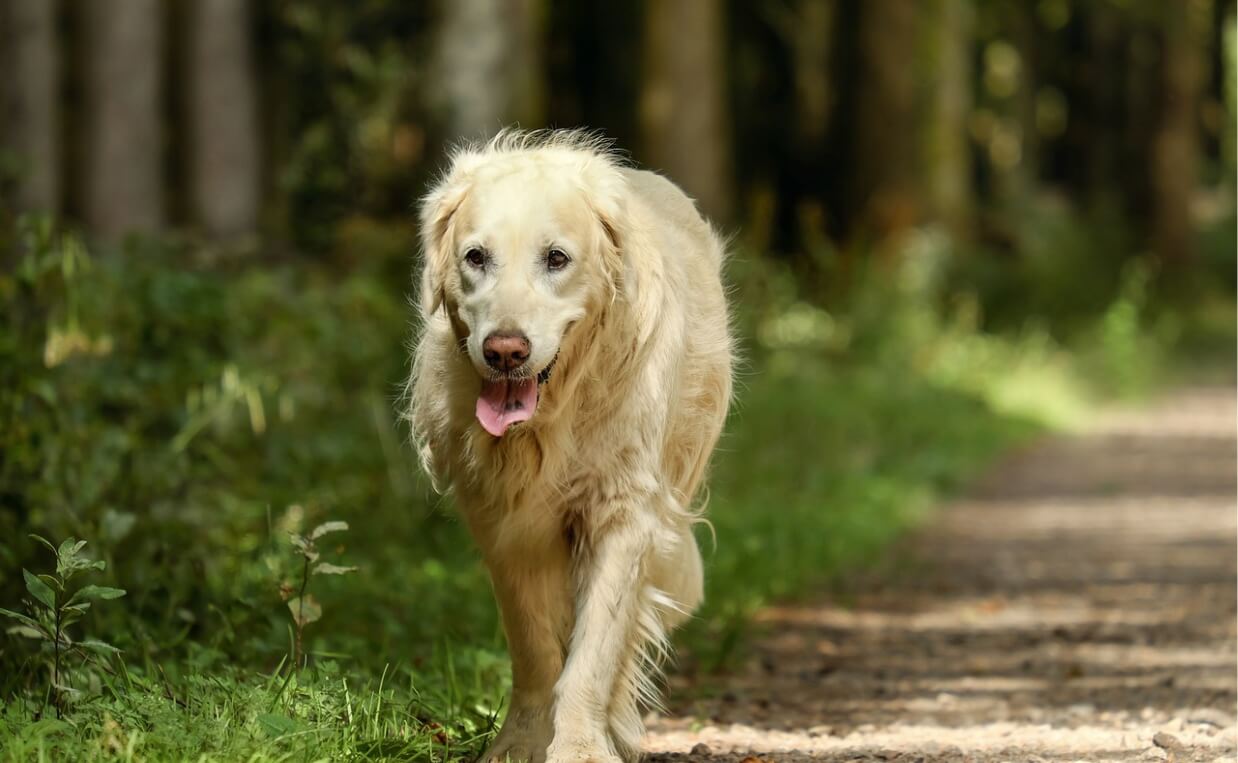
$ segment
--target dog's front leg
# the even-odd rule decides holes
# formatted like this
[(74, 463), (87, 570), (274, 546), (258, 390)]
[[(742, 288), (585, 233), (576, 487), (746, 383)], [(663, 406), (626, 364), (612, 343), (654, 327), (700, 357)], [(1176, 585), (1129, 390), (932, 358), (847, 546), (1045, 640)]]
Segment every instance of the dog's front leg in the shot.
[(543, 763), (553, 732), (553, 689), (561, 674), (572, 621), (570, 565), (565, 549), (553, 548), (538, 554), (534, 558), (506, 559), (491, 556), (488, 560), (493, 586), (499, 605), (512, 663), (513, 689), (509, 711), (499, 734), (481, 758), (482, 762), (524, 761)]
[(555, 689), (554, 739), (548, 752), (548, 762), (561, 763), (588, 761), (613, 761), (636, 756), (642, 731), (638, 701), (647, 684), (643, 661), (646, 650), (663, 648), (657, 595), (646, 579), (656, 534), (646, 506), (626, 505), (604, 513), (612, 517), (583, 544), (576, 559), (577, 617), (563, 674)]

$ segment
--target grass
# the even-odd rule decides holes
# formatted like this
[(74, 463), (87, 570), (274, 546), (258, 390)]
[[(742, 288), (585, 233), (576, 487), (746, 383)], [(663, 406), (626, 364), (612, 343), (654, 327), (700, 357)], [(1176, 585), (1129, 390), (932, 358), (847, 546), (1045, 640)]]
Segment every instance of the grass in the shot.
[[(30, 724), (39, 703), (28, 700), (8, 704), (0, 721), (0, 746), (8, 760), (113, 758), (246, 760), (453, 759), (475, 755), (501, 712), (507, 669), (484, 582), (475, 574), (476, 563), (467, 555), (441, 562), (440, 573), (414, 575), (401, 587), (396, 581), (340, 581), (341, 594), (390, 600), (392, 608), (413, 607), (442, 580), (455, 579), (462, 601), (451, 631), (470, 635), (401, 646), (384, 632), (381, 615), (362, 613), (342, 600), (327, 595), (317, 656), (303, 673), (226, 666), (203, 646), (188, 646), (186, 664), (168, 667), (165, 680), (155, 658), (132, 668), (137, 684), (105, 677), (98, 696), (76, 708), (69, 723), (45, 720)], [(714, 551), (706, 538), (709, 603), (681, 640), (707, 671), (723, 668), (741, 645), (749, 615), (765, 601), (794, 595), (868, 558), (924, 511), (929, 498), (971, 472), (1013, 442), (1037, 429), (1033, 421), (997, 416), (976, 398), (927, 383), (891, 385), (896, 369), (837, 367), (817, 360), (794, 372), (751, 372), (716, 467), (710, 514), (719, 540)], [(381, 534), (350, 543), (349, 559), (384, 559)], [(391, 560), (393, 571), (418, 567), (415, 559)], [(450, 533), (463, 548), (468, 544), (457, 526)], [(249, 657), (260, 663), (264, 649)], [(395, 660), (380, 666), (375, 657)]]
[[(405, 367), (407, 259), (384, 258), (347, 273), (311, 266), (204, 265), (201, 249), (164, 242), (136, 245), (122, 258), (96, 260), (48, 226), (33, 225), (24, 231), (24, 260), (0, 285), (7, 314), (0, 336), (0, 607), (21, 608), (23, 567), (43, 572), (52, 560), (26, 533), (86, 538), (108, 566), (98, 583), (125, 588), (129, 595), (90, 610), (80, 628), (125, 650), (117, 660), (69, 665), (64, 680), (80, 692), (61, 720), (49, 712), (47, 655), (27, 639), (0, 636), (0, 760), (464, 760), (478, 753), (500, 718), (510, 675), (488, 585), (464, 530), (416, 473), (393, 413), (393, 399)], [(1083, 350), (1069, 352), (1048, 330), (1032, 324), (998, 335), (982, 331), (975, 300), (942, 297), (898, 280), (868, 279), (827, 312), (776, 265), (741, 258), (733, 268), (747, 360), (740, 372), (739, 397), (712, 472), (710, 513), (717, 539), (705, 536), (708, 603), (678, 639), (694, 671), (725, 670), (743, 648), (752, 613), (765, 603), (804, 594), (867, 563), (933, 503), (1016, 442), (1079, 416), (1089, 404), (1088, 376), (1120, 374), (1136, 389), (1159, 343), (1135, 278), (1091, 328)], [(351, 529), (328, 537), (330, 559), (360, 568), (351, 575), (314, 577), (312, 593), (322, 615), (304, 624), (306, 667), (295, 671), (296, 629), (285, 601), (306, 564), (289, 538), (328, 520), (345, 520)]]
[[(306, 673), (257, 675), (225, 668), (185, 678), (174, 690), (161, 691), (145, 685), (106, 685), (100, 697), (79, 709), (70, 720), (43, 719), (33, 722), (6, 724), (2, 738), (5, 760), (226, 760), (455, 759), (474, 753), (492, 727), (493, 715), (468, 702), (495, 690), (482, 684), (490, 673), (482, 669), (467, 675), (420, 676), (424, 686), (409, 672), (361, 680), (349, 675), (328, 659)], [(6, 710), (7, 714), (31, 713), (37, 709), (18, 702)], [(450, 720), (447, 727), (434, 719)]]

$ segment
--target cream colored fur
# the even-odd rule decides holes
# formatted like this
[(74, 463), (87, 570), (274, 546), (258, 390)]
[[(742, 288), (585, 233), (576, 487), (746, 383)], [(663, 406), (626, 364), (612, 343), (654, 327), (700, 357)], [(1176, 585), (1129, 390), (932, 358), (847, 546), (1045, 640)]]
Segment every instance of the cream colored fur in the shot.
[[(702, 597), (702, 563), (691, 528), (699, 519), (698, 493), (726, 415), (731, 393), (732, 342), (722, 279), (724, 244), (681, 191), (662, 176), (622, 166), (601, 142), (577, 132), (505, 133), (488, 143), (455, 152), (450, 168), (425, 199), (421, 211), (424, 260), (420, 299), (421, 327), (408, 388), (409, 420), (424, 465), (440, 489), (451, 490), (490, 572), (512, 658), (514, 687), (506, 722), (482, 760), (605, 761), (636, 758), (643, 730), (642, 708), (657, 703), (657, 671), (667, 652), (667, 634), (697, 607)], [(484, 432), (473, 412), (486, 368), (479, 345), (494, 330), (522, 330), (533, 345), (528, 369), (535, 373), (554, 363), (534, 416), (497, 438)], [(572, 259), (562, 273), (546, 274), (545, 250), (560, 246)], [(465, 252), (483, 246), (493, 261), (485, 273), (468, 265)]]

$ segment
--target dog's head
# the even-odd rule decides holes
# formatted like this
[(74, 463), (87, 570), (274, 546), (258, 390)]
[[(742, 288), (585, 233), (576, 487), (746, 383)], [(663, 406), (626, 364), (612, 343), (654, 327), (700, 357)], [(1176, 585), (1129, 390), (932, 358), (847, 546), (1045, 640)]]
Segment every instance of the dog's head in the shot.
[(456, 336), (479, 378), (476, 412), (481, 425), (494, 436), (502, 436), (509, 426), (534, 416), (542, 383), (546, 383), (569, 333), (617, 290), (621, 267), (619, 220), (622, 216), (623, 175), (608, 155), (578, 137), (555, 141), (502, 136), (485, 147), (458, 151), (442, 181), (426, 196), (420, 213), (425, 261), (422, 279), (422, 305), (426, 316), (445, 309)]

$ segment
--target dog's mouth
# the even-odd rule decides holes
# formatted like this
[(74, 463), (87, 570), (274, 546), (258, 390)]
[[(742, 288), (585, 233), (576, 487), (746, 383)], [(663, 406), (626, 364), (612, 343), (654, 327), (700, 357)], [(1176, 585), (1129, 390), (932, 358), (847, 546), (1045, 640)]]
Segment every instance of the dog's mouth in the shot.
[(533, 416), (538, 404), (540, 386), (548, 381), (558, 356), (535, 376), (504, 376), (483, 380), (476, 406), (476, 415), (483, 428), (490, 434), (501, 438), (510, 426), (528, 420)]

